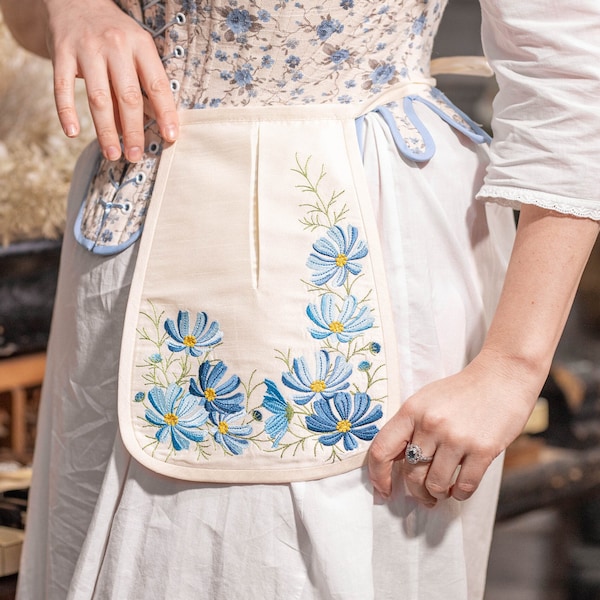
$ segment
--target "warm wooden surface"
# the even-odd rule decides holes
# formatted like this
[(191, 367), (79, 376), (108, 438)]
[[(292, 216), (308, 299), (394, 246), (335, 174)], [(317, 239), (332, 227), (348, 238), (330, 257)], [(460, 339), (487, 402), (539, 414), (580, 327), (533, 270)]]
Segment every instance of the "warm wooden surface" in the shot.
[(41, 385), (44, 375), (46, 360), (45, 352), (8, 358), (0, 360), (0, 392), (7, 392), (11, 394), (11, 449), (17, 459), (25, 454), (26, 447), (26, 389), (32, 387)]

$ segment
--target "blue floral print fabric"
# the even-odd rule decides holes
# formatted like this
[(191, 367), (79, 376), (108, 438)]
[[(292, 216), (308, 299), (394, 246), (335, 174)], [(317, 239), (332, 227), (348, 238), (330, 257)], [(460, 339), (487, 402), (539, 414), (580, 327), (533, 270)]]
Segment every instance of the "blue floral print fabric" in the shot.
[[(410, 0), (361, 2), (334, 0), (315, 5), (285, 0), (218, 0), (214, 2), (183, 0), (117, 0), (118, 5), (153, 36), (166, 70), (179, 109), (216, 109), (227, 107), (278, 105), (343, 104), (360, 106), (373, 101), (381, 94), (404, 84), (417, 82), (422, 84), (422, 96), (451, 122), (468, 132), (472, 125), (435, 88), (428, 72), (433, 41), (446, 0)], [(127, 248), (139, 238), (152, 192), (163, 144), (154, 122), (148, 121), (146, 131), (146, 151), (142, 161), (133, 165), (122, 159), (116, 162), (100, 161), (75, 227), (76, 238), (85, 247), (98, 254), (111, 254)], [(401, 104), (393, 102), (388, 106), (394, 117), (393, 127), (403, 140), (398, 149), (412, 159), (421, 155), (430, 158), (426, 144), (427, 135), (405, 113)]]

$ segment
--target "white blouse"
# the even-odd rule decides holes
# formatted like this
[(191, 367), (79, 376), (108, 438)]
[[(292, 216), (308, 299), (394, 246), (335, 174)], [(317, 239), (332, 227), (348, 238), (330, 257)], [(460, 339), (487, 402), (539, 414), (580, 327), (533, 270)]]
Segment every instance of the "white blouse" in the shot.
[(511, 0), (482, 0), (484, 50), (497, 77), (499, 92), (494, 102), (494, 115), (492, 123), (494, 139), (491, 145), (491, 160), (484, 185), (477, 196), (517, 208), (523, 203), (533, 204), (566, 214), (600, 220), (600, 183), (594, 159), (600, 154), (600, 3), (596, 0), (528, 0), (522, 3)]

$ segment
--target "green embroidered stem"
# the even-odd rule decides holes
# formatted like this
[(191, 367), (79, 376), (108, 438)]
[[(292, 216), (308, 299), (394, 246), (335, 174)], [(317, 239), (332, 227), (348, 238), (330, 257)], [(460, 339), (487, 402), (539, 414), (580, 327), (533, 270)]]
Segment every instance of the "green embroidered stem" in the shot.
[[(336, 211), (337, 200), (344, 194), (344, 189), (340, 192), (332, 191), (329, 200), (325, 200), (322, 196), (319, 187), (322, 181), (326, 175), (325, 166), (321, 165), (321, 170), (319, 175), (314, 182), (309, 174), (309, 163), (311, 158), (309, 155), (303, 166), (300, 162), (298, 155), (295, 156), (297, 168), (291, 168), (292, 171), (299, 174), (307, 183), (295, 186), (304, 193), (308, 193), (315, 196), (315, 201), (300, 204), (300, 206), (308, 208), (307, 217), (302, 218), (300, 221), (306, 229), (313, 231), (321, 227), (329, 228), (335, 225), (344, 218), (349, 211), (348, 206), (344, 203), (340, 209)], [(326, 219), (324, 223), (322, 219)]]

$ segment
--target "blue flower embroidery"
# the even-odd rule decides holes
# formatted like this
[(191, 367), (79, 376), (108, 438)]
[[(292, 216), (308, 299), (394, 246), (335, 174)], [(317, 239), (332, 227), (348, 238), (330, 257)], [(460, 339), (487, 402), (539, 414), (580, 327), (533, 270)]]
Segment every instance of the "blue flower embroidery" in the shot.
[(375, 68), (370, 75), (371, 82), (376, 85), (380, 85), (384, 84), (388, 82), (394, 77), (396, 73), (396, 69), (394, 65), (388, 64), (384, 64)]
[(378, 354), (381, 350), (381, 345), (377, 342), (372, 342), (369, 347), (370, 350), (372, 354)]
[(331, 55), (331, 61), (335, 64), (339, 64), (345, 61), (350, 57), (350, 52), (346, 49), (339, 49), (334, 51)]
[(332, 367), (329, 352), (322, 350), (316, 354), (316, 372), (312, 376), (304, 357), (294, 359), (291, 373), (287, 372), (282, 375), (282, 382), (288, 387), (301, 393), (292, 397), (296, 404), (303, 405), (316, 398), (323, 398), (328, 399), (332, 397), (338, 392), (348, 388), (350, 384), (347, 380), (352, 375), (352, 366), (344, 360), (341, 356), (337, 356)]
[(251, 72), (249, 68), (245, 67), (235, 71), (233, 77), (235, 81), (238, 86), (243, 87), (251, 85), (253, 81), (253, 77)]
[(164, 326), (167, 333), (172, 339), (167, 342), (168, 348), (173, 352), (185, 351), (186, 353), (195, 357), (199, 357), (216, 345), (221, 342), (223, 335), (219, 328), (218, 322), (214, 321), (207, 328), (208, 320), (206, 313), (202, 312), (197, 313), (196, 320), (193, 330), (190, 332), (189, 311), (179, 311), (177, 321), (177, 327), (172, 319), (166, 319)]
[(287, 432), (289, 424), (293, 417), (294, 412), (292, 407), (284, 398), (273, 381), (266, 379), (265, 383), (267, 387), (267, 391), (263, 399), (262, 407), (274, 414), (265, 421), (265, 430), (267, 434), (273, 441), (272, 447), (276, 448), (284, 435)]
[(335, 19), (327, 18), (328, 19), (323, 19), (316, 29), (316, 33), (321, 41), (325, 41), (335, 33), (340, 33), (344, 30), (344, 25), (340, 21)]
[(285, 61), (289, 68), (294, 69), (300, 64), (300, 59), (298, 56), (294, 55), (290, 55)]
[(347, 233), (339, 225), (335, 225), (327, 231), (328, 238), (322, 237), (313, 244), (314, 253), (310, 254), (306, 265), (315, 271), (312, 275), (311, 279), (313, 283), (320, 286), (333, 279), (333, 286), (342, 286), (345, 282), (349, 273), (356, 276), (362, 269), (362, 265), (356, 261), (365, 257), (368, 251), (365, 241), (358, 241), (358, 228), (348, 224)]
[(257, 15), (259, 20), (263, 22), (267, 22), (271, 19), (271, 15), (270, 14), (267, 10), (261, 9), (259, 9)]
[(310, 304), (306, 310), (308, 316), (317, 327), (309, 329), (311, 336), (316, 339), (324, 339), (330, 336), (336, 336), (339, 342), (346, 343), (353, 339), (357, 335), (373, 326), (374, 320), (370, 315), (368, 306), (364, 306), (357, 311), (358, 301), (354, 296), (350, 295), (343, 302), (340, 310), (335, 305), (336, 296), (331, 293), (322, 295), (320, 305)]
[(226, 22), (228, 28), (235, 34), (240, 34), (249, 30), (252, 24), (249, 12), (247, 10), (239, 9), (234, 9), (227, 15)]
[(249, 444), (248, 440), (243, 437), (252, 434), (252, 429), (250, 425), (235, 425), (231, 423), (241, 417), (241, 413), (237, 413), (232, 415), (226, 415), (212, 411), (210, 414), (210, 420), (214, 426), (209, 430), (218, 444), (234, 455), (240, 455)]
[(412, 28), (412, 33), (416, 35), (420, 35), (423, 31), (424, 27), (425, 27), (427, 18), (426, 15), (422, 15), (413, 21)]
[(190, 394), (184, 394), (182, 388), (175, 384), (170, 384), (166, 390), (155, 386), (149, 391), (148, 396), (151, 406), (145, 413), (146, 420), (159, 428), (155, 436), (160, 443), (171, 443), (176, 451), (189, 448), (189, 441), (200, 442), (204, 440), (204, 433), (198, 429), (207, 421), (208, 414)]
[(354, 450), (359, 446), (356, 438), (367, 441), (372, 440), (380, 429), (373, 423), (383, 416), (382, 408), (378, 405), (367, 414), (371, 402), (369, 396), (364, 393), (355, 393), (353, 406), (352, 397), (348, 392), (340, 392), (333, 398), (333, 408), (330, 401), (320, 400), (314, 403), (315, 414), (306, 417), (307, 428), (312, 431), (326, 434), (319, 437), (319, 441), (326, 446), (332, 446), (343, 439), (344, 448), (348, 451)]
[(189, 387), (190, 393), (201, 398), (201, 402), (206, 410), (210, 412), (216, 411), (230, 414), (239, 412), (242, 408), (241, 404), (244, 400), (244, 396), (241, 392), (233, 393), (238, 387), (240, 383), (240, 378), (236, 375), (229, 378), (226, 382), (219, 384), (227, 369), (224, 363), (220, 361), (213, 366), (208, 362), (204, 361), (199, 368), (199, 378), (197, 383), (195, 379), (191, 378)]

